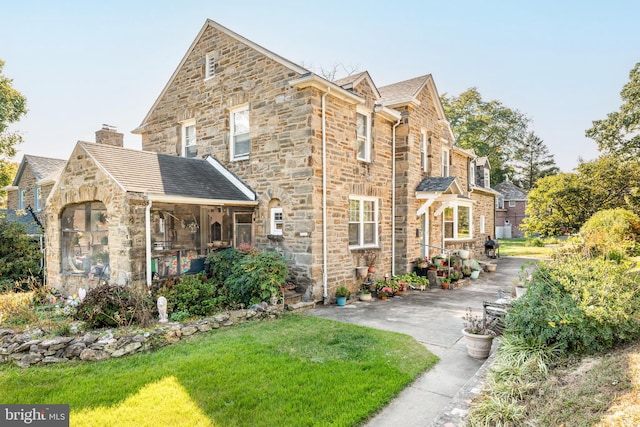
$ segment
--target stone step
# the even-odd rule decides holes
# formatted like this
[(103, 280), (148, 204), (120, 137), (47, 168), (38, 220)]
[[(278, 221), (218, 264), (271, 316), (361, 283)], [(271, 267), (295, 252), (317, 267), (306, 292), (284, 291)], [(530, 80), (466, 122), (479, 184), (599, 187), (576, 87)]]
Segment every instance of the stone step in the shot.
[(294, 290), (290, 291), (286, 291), (284, 294), (284, 304), (288, 306), (288, 305), (292, 305), (298, 303), (302, 301), (303, 294), (299, 293)]

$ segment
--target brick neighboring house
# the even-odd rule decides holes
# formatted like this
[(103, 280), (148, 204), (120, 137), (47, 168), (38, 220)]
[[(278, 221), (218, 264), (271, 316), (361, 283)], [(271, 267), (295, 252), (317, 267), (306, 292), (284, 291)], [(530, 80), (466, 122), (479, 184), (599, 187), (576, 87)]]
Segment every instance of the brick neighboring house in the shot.
[(431, 74), (378, 88), (367, 71), (331, 82), (208, 19), (135, 133), (142, 135), (142, 152), (80, 141), (60, 178), (47, 211), (47, 236), (56, 244), (49, 265), (49, 275), (59, 281), (57, 286), (71, 292), (93, 273), (105, 274), (105, 252), (109, 259), (107, 276), (116, 283), (150, 284), (153, 276), (179, 273), (189, 267), (189, 262), (218, 247), (251, 244), (265, 250), (279, 251), (289, 262), (292, 278), (305, 300), (329, 302), (338, 286), (345, 285), (355, 290), (361, 285), (355, 274), (358, 266), (375, 264), (377, 277), (410, 271), (414, 258), (466, 247), (481, 257), (486, 231), (494, 229), (495, 192), (476, 180), (476, 155), (456, 146)]
[(494, 189), (501, 194), (496, 199), (496, 236), (499, 238), (519, 238), (524, 237), (524, 233), (520, 228), (522, 222), (526, 215), (527, 193), (509, 181), (505, 181), (494, 186)]

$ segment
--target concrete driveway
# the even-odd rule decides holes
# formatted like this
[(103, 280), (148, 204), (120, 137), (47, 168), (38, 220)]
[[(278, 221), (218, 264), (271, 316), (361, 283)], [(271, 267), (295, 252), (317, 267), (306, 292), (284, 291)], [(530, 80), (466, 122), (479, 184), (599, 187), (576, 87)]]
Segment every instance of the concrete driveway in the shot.
[[(395, 427), (452, 426), (462, 425), (466, 409), (465, 389), (474, 388), (472, 382), (485, 361), (468, 357), (461, 333), (462, 319), (468, 307), (478, 314), (482, 315), (482, 302), (496, 300), (500, 290), (511, 291), (519, 276), (521, 267), (531, 259), (508, 257), (491, 261), (498, 264), (496, 272), (482, 272), (478, 280), (473, 280), (469, 285), (451, 290), (429, 289), (423, 292), (410, 290), (406, 296), (396, 297), (383, 301), (375, 298), (370, 302), (353, 301), (343, 307), (331, 306), (319, 306), (305, 312), (311, 315), (374, 328), (408, 334), (423, 344), (432, 352), (440, 357), (440, 362), (410, 385), (393, 401), (368, 423), (368, 427), (391, 426)], [(494, 341), (493, 352), (497, 345)]]

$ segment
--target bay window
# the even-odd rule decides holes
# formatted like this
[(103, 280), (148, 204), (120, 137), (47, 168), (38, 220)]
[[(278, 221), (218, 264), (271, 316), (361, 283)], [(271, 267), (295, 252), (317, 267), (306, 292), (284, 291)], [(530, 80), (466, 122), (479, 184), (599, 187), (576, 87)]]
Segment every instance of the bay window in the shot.
[(445, 208), (443, 213), (444, 231), (444, 236), (445, 240), (468, 239), (472, 237), (471, 227), (472, 221), (472, 210), (470, 205), (455, 204)]

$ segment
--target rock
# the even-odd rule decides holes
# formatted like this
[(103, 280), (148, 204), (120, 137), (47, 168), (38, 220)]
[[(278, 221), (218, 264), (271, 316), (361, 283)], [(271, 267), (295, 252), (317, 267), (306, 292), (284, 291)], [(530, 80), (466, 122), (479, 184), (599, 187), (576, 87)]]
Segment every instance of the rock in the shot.
[(210, 325), (212, 329), (219, 329), (220, 327), (220, 323), (216, 322), (215, 322), (211, 324)]
[(82, 351), (80, 355), (80, 359), (86, 361), (96, 361), (108, 359), (111, 357), (107, 352), (90, 348), (87, 348)]
[(25, 351), (30, 350), (31, 346), (33, 345), (37, 345), (42, 341), (38, 340), (32, 340), (25, 342), (22, 344), (17, 346), (13, 351), (16, 352), (21, 352)]
[(15, 331), (14, 331), (10, 329), (0, 329), (0, 338), (6, 336), (11, 335), (15, 335)]
[(230, 326), (234, 325), (234, 322), (231, 320), (227, 320), (223, 322), (222, 325), (223, 326), (227, 327)]
[(186, 326), (182, 328), (182, 335), (187, 336), (188, 336), (192, 335), (198, 331), (198, 328), (195, 326)]
[(201, 332), (206, 332), (211, 330), (212, 328), (210, 324), (206, 323), (203, 323), (205, 324), (198, 325), (198, 330)]
[(144, 342), (145, 340), (145, 336), (140, 334), (133, 336), (131, 339), (132, 342)]
[(73, 340), (75, 338), (71, 337), (55, 337), (53, 338), (41, 341), (39, 345), (43, 348), (47, 348), (60, 345), (61, 344), (65, 344)]
[(118, 345), (118, 340), (113, 338), (105, 345), (104, 344), (103, 350), (106, 352), (111, 353), (120, 347), (122, 347)]
[(249, 319), (257, 315), (257, 311), (252, 309), (248, 309), (246, 313), (246, 318)]
[(65, 358), (56, 357), (50, 356), (48, 356), (43, 359), (41, 363), (46, 364), (51, 364), (68, 362), (69, 360)]
[(88, 345), (89, 344), (91, 344), (98, 340), (99, 336), (95, 334), (87, 333), (83, 336), (82, 341), (82, 342)]
[(31, 365), (36, 364), (42, 361), (42, 356), (38, 354), (26, 354), (21, 358), (15, 361), (18, 366), (22, 368), (26, 368), (30, 366)]
[(132, 353), (143, 345), (142, 344), (141, 342), (131, 342), (122, 347), (115, 351), (110, 355), (113, 357), (120, 357), (126, 354)]
[(214, 320), (219, 323), (221, 323), (229, 319), (229, 317), (230, 317), (228, 313), (222, 313), (215, 316), (214, 315)]
[(75, 358), (80, 356), (81, 352), (86, 348), (86, 344), (82, 342), (76, 342), (67, 347), (64, 352), (64, 356), (67, 357)]

